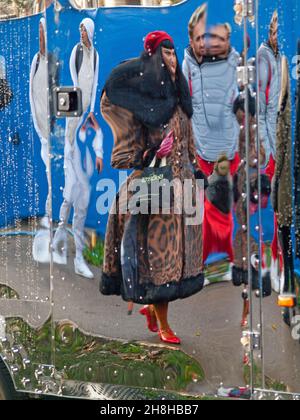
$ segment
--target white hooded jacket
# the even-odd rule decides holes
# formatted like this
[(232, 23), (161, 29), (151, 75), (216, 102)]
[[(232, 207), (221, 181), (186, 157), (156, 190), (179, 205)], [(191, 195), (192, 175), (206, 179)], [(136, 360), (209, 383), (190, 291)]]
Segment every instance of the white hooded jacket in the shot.
[[(90, 105), (90, 111), (94, 113), (97, 92), (99, 69), (99, 55), (93, 45), (95, 26), (93, 20), (88, 17), (81, 22), (80, 28), (82, 24), (86, 29), (91, 45), (91, 49), (88, 49), (81, 43), (83, 50), (83, 59), (81, 67), (78, 74), (76, 67), (76, 56), (78, 45), (75, 46), (72, 52), (70, 60), (70, 70), (73, 83), (75, 87), (81, 88), (83, 95), (83, 105)], [(94, 59), (96, 54), (96, 60)]]

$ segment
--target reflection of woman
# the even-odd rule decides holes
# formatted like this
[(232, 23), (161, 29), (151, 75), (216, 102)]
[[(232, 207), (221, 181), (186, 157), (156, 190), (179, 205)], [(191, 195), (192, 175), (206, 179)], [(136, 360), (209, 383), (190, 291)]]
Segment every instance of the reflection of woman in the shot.
[(77, 141), (77, 136), (80, 128), (79, 138), (84, 142), (86, 138), (86, 129), (89, 125), (96, 133), (95, 141), (93, 145), (96, 156), (96, 167), (99, 173), (103, 169), (102, 132), (94, 114), (99, 72), (99, 55), (94, 46), (95, 26), (92, 19), (86, 18), (79, 25), (80, 41), (73, 49), (70, 59), (70, 70), (73, 84), (81, 89), (82, 95), (83, 116), (80, 118), (76, 117), (67, 119), (66, 125), (64, 159), (65, 185), (63, 194), (64, 200), (60, 210), (60, 222), (54, 238), (54, 261), (63, 264), (67, 263), (66, 253), (67, 243), (66, 239), (67, 233), (67, 226), (72, 206), (74, 208), (73, 223), (73, 229), (76, 252), (74, 262), (75, 274), (90, 279), (94, 278), (94, 275), (87, 265), (83, 255), (85, 244), (84, 228), (89, 204), (91, 191), (90, 182), (92, 171), (88, 174), (83, 168), (81, 150)]
[[(284, 283), (281, 285), (284, 292), (288, 292), (291, 285), (294, 292), (295, 287), (294, 282), (294, 262), (291, 232), (291, 228), (293, 220), (292, 185), (292, 172), (291, 168), (292, 152), (291, 117), (291, 98), (289, 72), (288, 63), (286, 57), (282, 57), (281, 62), (282, 66), (281, 71), (281, 94), (280, 94), (277, 125), (276, 150), (276, 157), (275, 174), (273, 182), (272, 195), (273, 208), (276, 214), (275, 235), (272, 245), (272, 255), (276, 265), (279, 262), (275, 260), (279, 254), (279, 245), (283, 254), (284, 276)], [(280, 284), (274, 284), (275, 290), (279, 292), (280, 288)]]
[[(243, 128), (240, 133), (239, 146), (239, 154), (242, 160), (238, 171), (234, 179), (234, 190), (235, 210), (237, 225), (237, 229), (234, 240), (234, 264), (232, 274), (232, 278), (234, 286), (248, 285), (248, 256), (247, 213), (246, 199), (247, 182), (246, 159), (246, 140), (245, 117), (245, 95), (242, 94), (240, 98), (235, 105), (235, 110), (238, 122)], [(258, 154), (257, 149), (255, 126), (255, 117), (256, 111), (253, 98), (249, 93), (249, 101), (251, 105), (249, 115), (249, 157), (250, 189), (250, 215), (256, 218), (259, 204), (258, 195), (258, 164), (264, 167), (266, 159), (266, 154), (262, 143)], [(258, 290), (259, 247), (260, 239), (258, 235), (250, 234), (250, 247), (252, 278), (252, 290)], [(266, 208), (268, 204), (271, 188), (269, 180), (265, 174), (261, 174), (261, 207)], [(270, 275), (263, 260), (262, 263), (262, 274), (263, 296), (266, 297), (271, 294)], [(248, 293), (245, 289), (242, 295), (244, 302), (244, 306), (241, 325), (244, 327), (248, 325), (249, 304)], [(259, 163), (257, 158), (259, 153)]]
[[(167, 164), (171, 166), (173, 177), (181, 181), (189, 179), (194, 183), (193, 195), (196, 199), (194, 170), (192, 165), (196, 166), (196, 153), (190, 119), (192, 115), (192, 106), (187, 84), (179, 66), (171, 37), (163, 32), (155, 32), (148, 35), (145, 42), (145, 51), (140, 58), (123, 63), (113, 71), (104, 89), (101, 106), (102, 113), (114, 133), (115, 146), (112, 159), (113, 167), (120, 169), (136, 169), (127, 182), (141, 176), (145, 153), (150, 150), (152, 154), (163, 149), (167, 158)], [(187, 214), (175, 214), (173, 207), (170, 214), (148, 215), (110, 214), (106, 235), (104, 268), (100, 286), (102, 294), (111, 295), (121, 295), (125, 301), (131, 300), (147, 305), (140, 312), (147, 317), (149, 330), (158, 332), (157, 320), (160, 325), (159, 335), (162, 341), (180, 345), (180, 339), (175, 336), (168, 323), (168, 302), (182, 298), (186, 298), (202, 290), (204, 280), (202, 270), (202, 229), (200, 224), (191, 226), (187, 224)], [(134, 252), (129, 258), (133, 266), (136, 262), (137, 279), (124, 278), (125, 257), (132, 248)], [(162, 142), (173, 131), (173, 147), (160, 147)], [(121, 206), (123, 194), (127, 189), (128, 184), (122, 187), (116, 199), (116, 209)], [(128, 288), (133, 283), (136, 298), (129, 297)], [(132, 239), (130, 248), (123, 243), (130, 234)], [(136, 221), (134, 233), (127, 231), (134, 228), (132, 221)]]
[[(29, 90), (30, 104), (32, 117), (35, 130), (41, 142), (41, 157), (46, 168), (47, 179), (49, 174), (49, 168), (48, 145), (49, 127), (47, 115), (48, 115), (48, 94), (47, 87), (51, 82), (51, 88), (53, 84), (48, 76), (48, 62), (52, 63), (53, 58), (46, 50), (46, 19), (41, 17), (39, 25), (39, 52), (34, 57), (31, 65), (30, 78), (30, 92)], [(49, 215), (50, 210), (49, 183), (49, 178), (48, 181), (48, 193), (45, 206), (45, 216), (41, 221), (41, 227), (50, 228)], [(57, 66), (52, 67), (57, 69)]]

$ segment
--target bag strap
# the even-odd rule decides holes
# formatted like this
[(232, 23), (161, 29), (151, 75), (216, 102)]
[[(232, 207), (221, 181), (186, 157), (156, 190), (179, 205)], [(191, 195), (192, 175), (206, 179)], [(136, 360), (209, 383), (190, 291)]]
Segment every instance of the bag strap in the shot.
[[(75, 64), (77, 76), (78, 76), (82, 65), (83, 59), (83, 48), (80, 42), (77, 46), (76, 53)], [(94, 71), (96, 71), (97, 61), (97, 54), (95, 48), (94, 49)]]
[(38, 53), (37, 60), (36, 64), (35, 71), (34, 75), (36, 75), (37, 72), (40, 64), (40, 53)]
[(164, 156), (161, 160), (160, 167), (164, 167), (167, 166), (167, 158), (165, 157)]
[(83, 59), (83, 49), (80, 43), (78, 45), (77, 43), (76, 53), (75, 62), (75, 66), (77, 75), (78, 77), (79, 73), (82, 63)]
[(167, 165), (167, 159), (168, 158), (164, 157), (160, 160), (160, 162), (159, 166), (156, 166), (159, 160), (156, 156), (157, 155), (155, 155), (150, 165), (149, 164), (149, 168), (162, 167), (168, 166)]
[(157, 158), (155, 155), (152, 161), (149, 166), (149, 168), (154, 168), (156, 164)]

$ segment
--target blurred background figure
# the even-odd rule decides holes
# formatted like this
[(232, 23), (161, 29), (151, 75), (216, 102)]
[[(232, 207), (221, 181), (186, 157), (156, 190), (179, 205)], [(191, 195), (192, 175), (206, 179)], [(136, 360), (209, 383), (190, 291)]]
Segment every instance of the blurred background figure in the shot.
[(75, 241), (76, 253), (74, 264), (76, 274), (91, 279), (95, 277), (84, 260), (83, 253), (85, 242), (84, 230), (91, 192), (90, 181), (93, 170), (90, 166), (91, 160), (90, 154), (83, 158), (77, 139), (79, 133), (80, 142), (85, 143), (87, 138), (86, 133), (89, 126), (95, 133), (93, 144), (93, 148), (96, 155), (96, 167), (99, 173), (103, 170), (103, 135), (100, 127), (95, 117), (94, 112), (97, 91), (99, 70), (99, 55), (93, 45), (95, 28), (93, 20), (86, 18), (81, 23), (79, 28), (81, 41), (73, 49), (70, 60), (70, 71), (74, 86), (80, 88), (82, 93), (83, 116), (79, 118), (68, 118), (66, 124), (64, 157), (65, 185), (63, 194), (64, 200), (60, 210), (60, 222), (54, 238), (54, 262), (61, 264), (67, 264), (67, 226), (71, 208), (74, 207), (73, 226), (73, 232)]
[[(56, 65), (56, 61), (53, 55), (46, 52), (46, 23), (45, 18), (41, 18), (39, 25), (39, 51), (35, 55), (31, 64), (30, 79), (30, 92), (29, 92), (31, 111), (34, 127), (41, 143), (41, 157), (45, 165), (46, 169), (48, 184), (48, 192), (49, 190), (49, 168), (50, 162), (49, 158), (48, 141), (51, 115), (53, 115), (52, 104), (48, 95), (48, 86), (51, 92), (54, 86), (58, 84), (58, 66)], [(49, 218), (49, 191), (48, 194), (45, 207), (45, 215), (41, 221), (41, 226), (48, 229), (50, 227)]]
[[(192, 119), (200, 170), (208, 177), (212, 176), (216, 163), (221, 157), (229, 162), (229, 175), (233, 176), (237, 171), (239, 166), (238, 143), (240, 128), (234, 113), (234, 103), (239, 94), (237, 79), (237, 68), (240, 56), (231, 45), (231, 28), (228, 23), (215, 25), (207, 30), (206, 26), (207, 12), (207, 5), (202, 5), (193, 14), (189, 22), (189, 33), (190, 45), (185, 51), (185, 56), (183, 64), (183, 72), (188, 82), (192, 99), (194, 113)], [(206, 221), (205, 225), (211, 228), (204, 230), (203, 242), (209, 241), (210, 245), (205, 251), (217, 250), (228, 254), (232, 265), (233, 259), (231, 245), (228, 250), (228, 244), (232, 244), (233, 229), (232, 214), (232, 206), (220, 224), (211, 225), (210, 221), (216, 216), (208, 212), (218, 211), (215, 209), (222, 207), (221, 198), (218, 206), (214, 200), (215, 207), (206, 203), (205, 217)], [(231, 265), (228, 273), (224, 276), (223, 280), (231, 280)], [(220, 242), (221, 232), (228, 232)], [(232, 203), (229, 195), (225, 201)], [(209, 233), (209, 237), (205, 238), (205, 233)], [(217, 242), (212, 244), (213, 237)], [(230, 225), (230, 232), (227, 231)]]
[(13, 97), (13, 94), (6, 78), (6, 65), (4, 57), (0, 56), (0, 110), (1, 110), (8, 106), (11, 101)]

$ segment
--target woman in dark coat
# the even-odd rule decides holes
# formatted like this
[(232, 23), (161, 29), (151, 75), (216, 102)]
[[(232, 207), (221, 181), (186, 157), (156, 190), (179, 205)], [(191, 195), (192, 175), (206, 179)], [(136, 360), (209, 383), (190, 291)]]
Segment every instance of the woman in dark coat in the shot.
[(144, 167), (148, 166), (154, 156), (167, 157), (167, 165), (172, 168), (173, 179), (181, 180), (182, 185), (187, 179), (192, 185), (192, 198), (194, 204), (201, 195), (195, 179), (202, 176), (198, 169), (191, 123), (192, 105), (188, 87), (179, 65), (172, 38), (164, 32), (157, 31), (147, 35), (145, 42), (145, 49), (140, 58), (129, 60), (114, 69), (104, 88), (101, 104), (101, 113), (111, 128), (114, 136), (114, 148), (112, 158), (112, 167), (119, 169), (134, 169), (126, 184), (122, 186), (113, 209), (117, 209), (109, 218), (106, 235), (104, 264), (100, 287), (101, 292), (106, 295), (121, 295), (124, 300), (146, 305), (139, 313), (146, 316), (149, 329), (153, 332), (158, 332), (162, 341), (174, 344), (180, 344), (180, 340), (173, 332), (168, 323), (168, 302), (189, 297), (201, 290), (204, 282), (202, 253), (202, 236), (201, 215), (196, 216), (196, 222), (190, 223), (190, 213), (176, 211), (176, 207), (180, 201), (180, 197), (176, 195), (170, 214), (133, 215), (130, 211), (118, 211), (124, 208), (123, 196), (127, 193), (130, 199), (129, 184), (132, 180), (141, 178)]
[[(272, 203), (276, 215), (275, 220), (275, 227), (274, 237), (272, 245), (272, 254), (273, 264), (276, 271), (273, 279), (273, 289), (279, 293), (282, 289), (285, 293), (295, 290), (293, 244), (292, 240), (291, 229), (293, 222), (293, 207), (292, 192), (293, 188), (292, 173), (292, 144), (291, 121), (291, 92), (289, 72), (289, 65), (286, 57), (282, 57), (281, 61), (282, 67), (281, 74), (282, 78), (281, 83), (281, 93), (279, 103), (277, 126), (276, 159), (275, 172), (272, 189)], [(278, 281), (278, 270), (281, 274), (281, 285)]]

